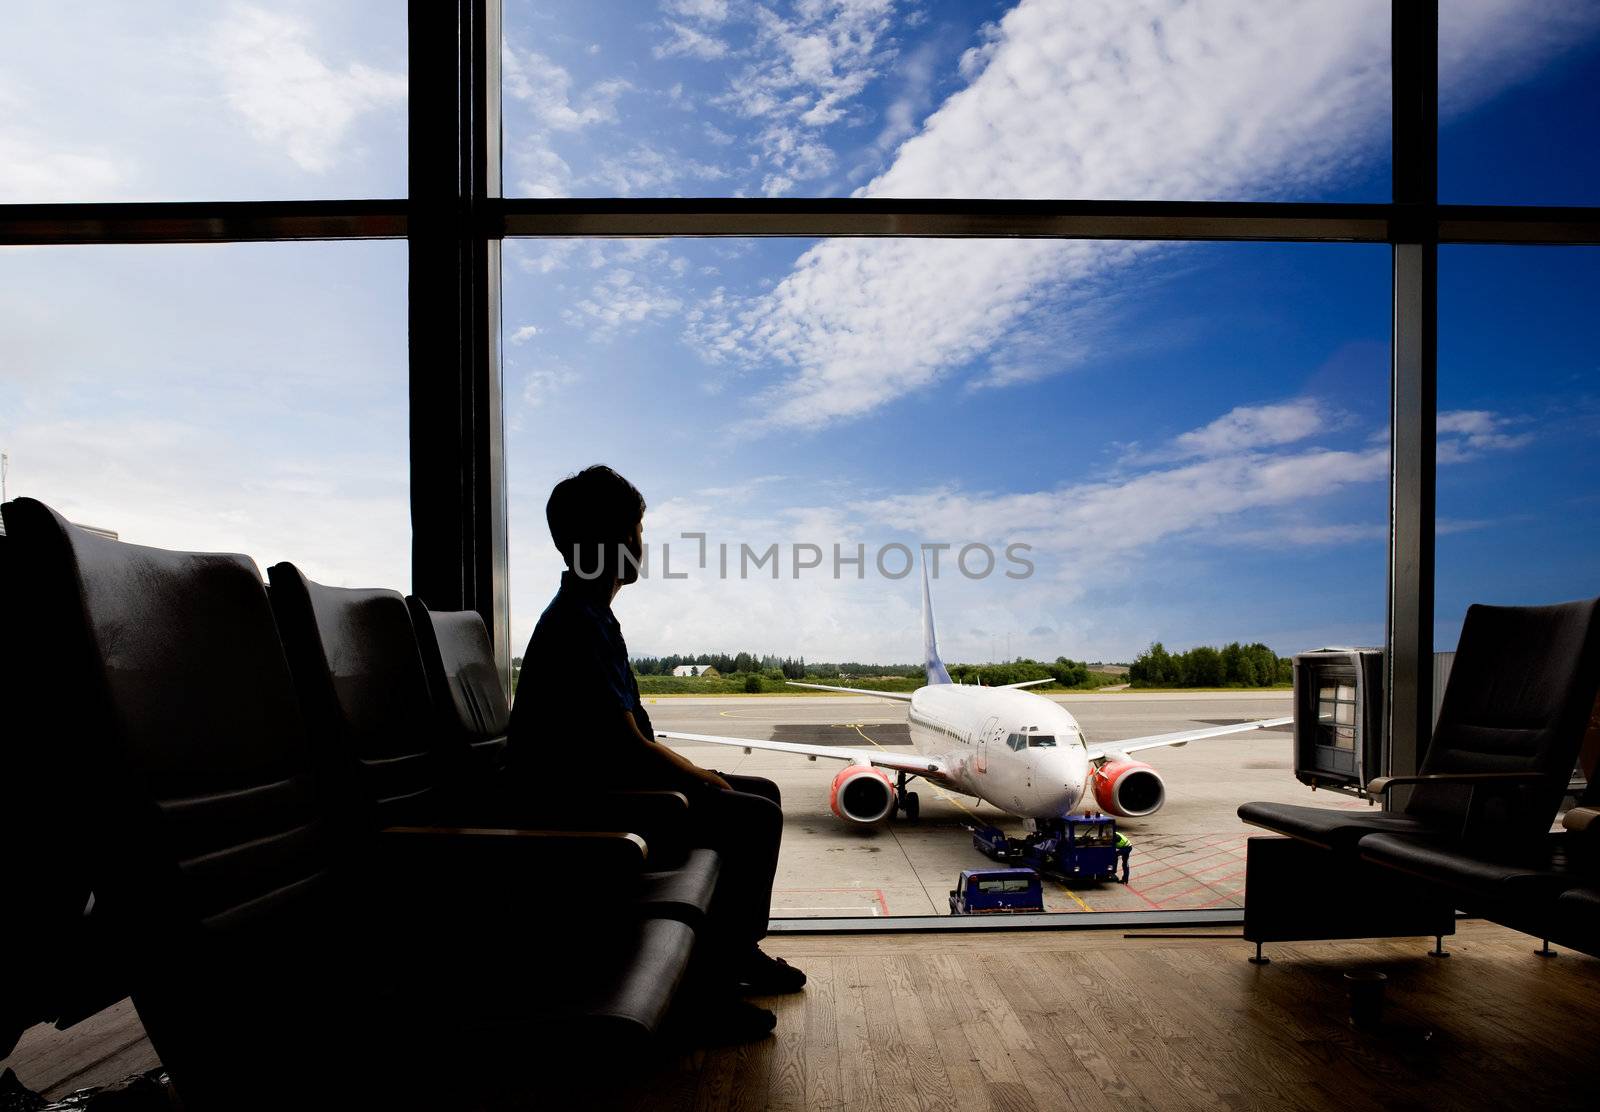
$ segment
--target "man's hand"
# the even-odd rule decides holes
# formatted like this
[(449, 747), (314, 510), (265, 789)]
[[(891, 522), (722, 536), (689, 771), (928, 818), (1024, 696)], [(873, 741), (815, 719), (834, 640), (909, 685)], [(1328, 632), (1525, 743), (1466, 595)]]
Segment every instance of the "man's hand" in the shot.
[(731, 785), (722, 777), (714, 771), (706, 770), (702, 770), (703, 774), (701, 778), (708, 786), (716, 789), (729, 791), (733, 790)]

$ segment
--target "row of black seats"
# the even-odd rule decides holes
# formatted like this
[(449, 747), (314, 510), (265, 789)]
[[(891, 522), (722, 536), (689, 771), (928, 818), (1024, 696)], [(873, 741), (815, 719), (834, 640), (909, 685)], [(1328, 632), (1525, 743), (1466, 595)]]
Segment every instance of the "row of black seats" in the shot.
[[(1470, 607), (1434, 731), (1417, 775), (1379, 778), (1368, 789), (1380, 800), (1402, 786), (1412, 793), (1402, 808), (1377, 813), (1262, 802), (1244, 804), (1240, 818), (1295, 840), (1308, 851), (1279, 857), (1300, 871), (1317, 869), (1390, 894), (1394, 902), (1422, 901), (1449, 911), (1459, 909), (1590, 954), (1600, 955), (1600, 779), (1592, 774), (1581, 800), (1562, 817), (1563, 830), (1551, 831), (1585, 738), (1600, 728), (1600, 599), (1537, 607)], [(1247, 937), (1253, 909), (1262, 921), (1290, 913), (1271, 906), (1290, 886), (1264, 873), (1247, 875)], [(1383, 922), (1386, 908), (1375, 907), (1371, 915)], [(1312, 925), (1302, 937), (1318, 937)]]
[(284, 563), (270, 569), (270, 592), (249, 557), (156, 550), (105, 539), (74, 527), (45, 505), (25, 498), (6, 504), (0, 558), (6, 619), (6, 730), (0, 753), (11, 906), (23, 936), (11, 947), (0, 1040), (37, 1021), (72, 1022), (129, 993), (187, 1108), (449, 1105), (553, 1077), (599, 1060), (607, 1072), (628, 1066), (662, 1036), (695, 988), (697, 932), (711, 905), (720, 865), (713, 851), (689, 848), (683, 795), (585, 790), (581, 807), (562, 802), (571, 771), (555, 767), (539, 800), (506, 786), (501, 769), (508, 711), (481, 620), (473, 613), (433, 613), (392, 591), (325, 588)]

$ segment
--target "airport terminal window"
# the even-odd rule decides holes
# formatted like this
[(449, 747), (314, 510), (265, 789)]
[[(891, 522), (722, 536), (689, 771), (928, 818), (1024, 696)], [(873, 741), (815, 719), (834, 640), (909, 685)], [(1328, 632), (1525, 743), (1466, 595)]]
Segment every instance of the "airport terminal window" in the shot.
[(335, 5), (306, 0), (249, 0), (228, 4), (196, 4), (178, 0), (77, 0), (7, 0), (0, 44), (0, 203), (227, 200), (398, 197), (406, 192), (407, 37), (405, 0), (345, 0)]
[[(619, 21), (611, 7), (574, 0), (506, 0), (503, 67), (506, 193), (522, 197), (960, 197), (1384, 201), (1389, 198), (1389, 0), (1345, 0), (1341, 3), (1182, 5), (1133, 0), (1113, 4), (1010, 0), (742, 5), (665, 2), (654, 17)], [(1482, 26), (1474, 41), (1491, 67), (1498, 43)]]
[[(774, 914), (780, 918), (948, 914), (947, 893), (960, 870), (1011, 864), (975, 848), (971, 825), (1024, 837), (1024, 793), (1067, 790), (1051, 762), (1085, 761), (1073, 728), (1035, 709), (1073, 713), (1106, 775), (1098, 788), (1075, 772), (1074, 813), (1122, 808), (1115, 825), (1133, 844), (1129, 885), (1109, 881), (1111, 831), (1085, 823), (1073, 850), (1095, 848), (1098, 879), (1045, 884), (1045, 909), (1065, 913), (1240, 906), (1245, 835), (1234, 811), (1245, 800), (1311, 801), (1292, 773), (1289, 733), (1275, 729), (1114, 756), (1115, 743), (1290, 714), (1285, 657), (1327, 643), (1377, 644), (1383, 638), (1390, 258), (1383, 246), (675, 237), (649, 240), (508, 239), (503, 268), (513, 645), (522, 646), (560, 578), (542, 507), (554, 481), (595, 460), (612, 464), (643, 491), (649, 573), (614, 602), (656, 730), (813, 746), (817, 756), (668, 740), (701, 766), (772, 778), (782, 790), (786, 823)], [(926, 755), (983, 766), (997, 787), (980, 797), (913, 774), (916, 819), (894, 805), (898, 774), (852, 774), (847, 760), (917, 756), (906, 703), (793, 689), (787, 680), (909, 693), (925, 682), (917, 548), (945, 543), (930, 584), (943, 663), (976, 694), (1018, 700), (1013, 721), (934, 723)], [(1058, 673), (1070, 685), (1031, 692), (988, 689)], [(715, 675), (672, 674), (705, 663)]]
[(262, 567), (289, 559), (315, 579), (332, 584), (406, 587), (410, 582), (404, 244), (333, 243), (0, 248), (0, 445), (7, 456), (6, 494), (38, 498), (79, 522), (114, 532), (124, 540), (161, 547), (247, 553)]
[(1439, 418), (1435, 617), (1435, 650), (1454, 651), (1467, 606), (1473, 603), (1531, 605), (1592, 596), (1600, 511), (1592, 477), (1600, 471), (1600, 371), (1594, 359), (1592, 299), (1600, 284), (1600, 247), (1450, 246), (1440, 250), (1440, 317), (1453, 325), (1439, 336)]
[[(1440, 79), (1439, 200), (1452, 204), (1600, 205), (1600, 6), (1590, 3), (1524, 3), (1493, 4), (1441, 3), (1439, 7)], [(1481, 47), (1474, 45), (1485, 24), (1503, 20), (1503, 65), (1483, 67)]]
[[(1027, 223), (1015, 239), (756, 239), (750, 220), (787, 211), (760, 198), (836, 198), (808, 235), (853, 234), (854, 201), (951, 197), (1391, 201), (1389, 5), (806, 4), (755, 8), (664, 0), (657, 15), (621, 23), (599, 6), (503, 0), (504, 193), (511, 198), (726, 197), (640, 230), (616, 205), (575, 212), (501, 200), (478, 182), (461, 241), (491, 243), (500, 218), (519, 236), (504, 242), (503, 305), (481, 270), (455, 274), (490, 310), (463, 327), (499, 322), (514, 653), (554, 585), (538, 507), (553, 478), (600, 457), (642, 480), (656, 545), (654, 594), (631, 589), (618, 602), (655, 716), (704, 730), (862, 750), (906, 752), (904, 707), (838, 695), (785, 703), (783, 680), (825, 667), (836, 685), (916, 685), (921, 669), (914, 560), (903, 577), (882, 570), (927, 538), (1030, 545), (1021, 570), (1001, 546), (991, 575), (947, 552), (934, 585), (942, 648), (959, 681), (994, 688), (1024, 675), (1026, 657), (1073, 686), (1058, 697), (1083, 725), (1101, 772), (1093, 798), (1160, 810), (1119, 820), (1134, 857), (1126, 889), (1046, 887), (1050, 910), (1238, 905), (1243, 833), (1233, 808), (1245, 798), (1303, 802), (1284, 736), (1252, 734), (1123, 758), (1104, 743), (1287, 708), (1281, 654), (1323, 644), (1381, 644), (1392, 255), (1386, 245), (1163, 242), (1041, 238), (1062, 233)], [(0, 215), (8, 243), (101, 245), (0, 248), (0, 442), (9, 494), (63, 491), (63, 509), (134, 540), (289, 556), (328, 582), (408, 583), (406, 300), (465, 321), (452, 289), (406, 289), (400, 243), (303, 242), (417, 233), (456, 198), (405, 196), (407, 147), (465, 168), (487, 138), (422, 126), (407, 135), (407, 83), (447, 95), (463, 61), (451, 34), (409, 60), (405, 22), (452, 18), (400, 0), (71, 7), (31, 0), (10, 9), (0, 46)], [(1468, 600), (1538, 601), (1584, 593), (1595, 505), (1574, 483), (1595, 468), (1581, 292), (1595, 287), (1594, 248), (1444, 248), (1440, 252), (1436, 646), (1451, 646)], [(1440, 17), (1440, 196), (1448, 202), (1593, 203), (1597, 145), (1585, 140), (1597, 28), (1585, 5), (1444, 5)], [(992, 807), (911, 778), (922, 814), (849, 841), (855, 875), (824, 887), (811, 864), (849, 824), (835, 824), (821, 772), (773, 752), (689, 751), (716, 765), (782, 774), (792, 829), (780, 864), (780, 916), (942, 913), (953, 857), (971, 846), (970, 821), (1021, 833)], [(359, 199), (369, 219), (289, 226), (207, 208), (214, 200)], [(1061, 754), (1022, 743), (1022, 727), (942, 720), (931, 726), (945, 747), (981, 745), (988, 759)], [(676, 698), (672, 656), (715, 655), (738, 705)], [(97, 211), (91, 220), (31, 210), (40, 201), (192, 201), (201, 214), (168, 224), (144, 211)], [(463, 367), (498, 369), (499, 353), (476, 333), (447, 339)], [(296, 243), (113, 247), (112, 243), (279, 235)], [(812, 577), (809, 546), (838, 540), (843, 574)], [(748, 543), (754, 574), (717, 576), (724, 538), (733, 570)], [(464, 488), (502, 493), (447, 452)], [(879, 798), (903, 785), (855, 780), (848, 796)], [(413, 351), (412, 378), (438, 373), (437, 351)], [(415, 544), (451, 554), (453, 538), (421, 528)], [(494, 606), (497, 573), (463, 605)], [(1284, 216), (1292, 236), (1343, 238)], [(1110, 843), (1092, 820), (1063, 832)]]

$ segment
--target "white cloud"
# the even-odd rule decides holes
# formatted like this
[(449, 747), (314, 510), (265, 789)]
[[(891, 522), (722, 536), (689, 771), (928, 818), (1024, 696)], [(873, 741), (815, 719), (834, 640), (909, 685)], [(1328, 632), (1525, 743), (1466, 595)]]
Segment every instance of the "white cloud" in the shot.
[(686, 56), (703, 61), (711, 61), (725, 56), (729, 51), (729, 45), (723, 40), (680, 23), (668, 20), (666, 25), (672, 36), (668, 41), (656, 45), (653, 49), (654, 56), (658, 59)]
[(552, 365), (527, 372), (523, 379), (522, 400), (528, 408), (538, 408), (559, 392), (579, 380), (579, 375), (570, 368), (560, 365)]
[(729, 6), (727, 0), (666, 0), (662, 5), (663, 10), (673, 14), (710, 23), (717, 23), (726, 20), (729, 14)]
[[(1303, 196), (1381, 155), (1388, 131), (1388, 0), (1286, 0), (1268, 5), (1254, 0), (1021, 0), (962, 66), (971, 84), (947, 99), (900, 148), (893, 165), (858, 193), (876, 197), (984, 197), (1269, 198)], [(784, 378), (753, 397), (754, 427), (812, 427), (862, 415), (939, 381), (1019, 329), (1037, 304), (1056, 305), (1065, 290), (1087, 295), (1151, 245), (1024, 241), (833, 240), (817, 244), (769, 293), (708, 303), (688, 336), (707, 355), (780, 371)], [(797, 89), (823, 90), (830, 75), (840, 95), (876, 72), (879, 5), (867, 5), (858, 20), (863, 34), (850, 50), (771, 18), (766, 34), (786, 60), (773, 77), (748, 72), (735, 80), (724, 102), (746, 115), (771, 121), (762, 134), (772, 171), (763, 188), (777, 194), (826, 169), (821, 157), (810, 163), (799, 115), (821, 105), (828, 93), (793, 95)], [(1505, 57), (1546, 56), (1578, 17), (1526, 6), (1476, 4), (1474, 19), (1452, 31), (1452, 48), (1473, 57), (1472, 97), (1483, 97), (1508, 79), (1498, 68)], [(1024, 375), (993, 375), (993, 383), (1045, 374), (1037, 360)]]
[(718, 180), (727, 175), (722, 168), (661, 150), (648, 143), (640, 143), (621, 155), (600, 158), (590, 179), (610, 193), (627, 196), (653, 191), (659, 192), (686, 180), (703, 182)]
[(755, 59), (731, 77), (724, 92), (713, 99), (713, 103), (741, 117), (761, 122), (754, 138), (763, 158), (764, 190), (771, 196), (788, 190), (794, 182), (812, 180), (832, 172), (837, 159), (832, 148), (820, 135), (821, 130), (843, 120), (867, 117), (857, 101), (870, 82), (881, 74), (894, 54), (891, 36), (892, 0), (814, 0), (794, 6), (786, 16), (762, 5), (751, 9), (756, 31), (749, 51)]
[(554, 131), (575, 132), (595, 124), (613, 122), (617, 119), (616, 102), (620, 96), (631, 88), (628, 82), (615, 78), (597, 82), (574, 98), (572, 78), (568, 70), (534, 50), (518, 51), (508, 43), (501, 54), (505, 89), (511, 96), (527, 105), (537, 125)]
[(1533, 438), (1531, 433), (1515, 433), (1506, 431), (1517, 423), (1511, 419), (1501, 417), (1488, 410), (1444, 411), (1438, 414), (1436, 459), (1439, 464), (1466, 462), (1490, 452), (1512, 450), (1530, 443)]
[(1184, 454), (1210, 456), (1296, 442), (1321, 431), (1325, 426), (1325, 417), (1319, 407), (1308, 398), (1281, 404), (1237, 407), (1204, 427), (1180, 435), (1174, 441), (1175, 448)]
[(319, 445), (316, 452), (241, 453), (231, 428), (195, 420), (118, 416), (60, 420), (24, 425), (8, 445), (13, 461), (10, 494), (37, 497), (72, 519), (117, 531), (126, 542), (193, 551), (246, 552), (263, 568), (280, 560), (292, 560), (314, 579), (331, 584), (405, 588), (409, 582), (410, 529), (404, 452), (372, 455)]
[(617, 332), (632, 326), (660, 321), (678, 313), (682, 307), (682, 301), (666, 288), (641, 277), (632, 270), (620, 267), (608, 272), (600, 282), (594, 285), (588, 295), (577, 299), (562, 314), (564, 322), (574, 327), (586, 329), (595, 338), (608, 339)]
[(46, 203), (105, 199), (114, 196), (128, 179), (122, 162), (104, 153), (91, 150), (71, 150), (16, 123), (20, 117), (7, 112), (11, 120), (0, 123), (0, 203)]
[[(1363, 443), (1354, 449), (1270, 445), (1163, 464), (1062, 488), (996, 494), (955, 484), (887, 494), (845, 486), (831, 500), (794, 505), (780, 482), (769, 495), (752, 489), (704, 490), (650, 507), (645, 538), (657, 545), (685, 531), (706, 531), (713, 546), (707, 572), (694, 567), (695, 544), (674, 541), (673, 569), (691, 571), (685, 582), (652, 581), (619, 597), (619, 609), (636, 651), (676, 651), (674, 647), (749, 646), (828, 659), (894, 660), (915, 658), (917, 599), (908, 582), (885, 580), (869, 568), (863, 581), (822, 574), (794, 579), (786, 567), (780, 578), (718, 579), (715, 544), (730, 541), (737, 575), (737, 545), (815, 543), (830, 557), (835, 542), (849, 555), (859, 542), (872, 554), (885, 544), (986, 542), (999, 554), (1008, 543), (1028, 543), (1036, 570), (1031, 579), (966, 581), (955, 567), (955, 551), (943, 553), (937, 593), (951, 659), (985, 659), (992, 649), (989, 631), (1014, 631), (1017, 650), (1123, 660), (1143, 643), (1126, 625), (1099, 629), (1075, 607), (1092, 591), (1136, 579), (1147, 562), (1179, 547), (1203, 545), (1318, 548), (1382, 540), (1382, 525), (1318, 520), (1327, 505), (1347, 506), (1346, 493), (1366, 486), (1375, 513), (1382, 513), (1388, 449)], [(1042, 625), (1050, 634), (1023, 634)]]
[(290, 16), (243, 4), (234, 6), (210, 34), (206, 49), (222, 82), (226, 102), (245, 119), (256, 138), (282, 147), (286, 155), (301, 169), (311, 173), (325, 173), (348, 151), (350, 130), (359, 118), (370, 112), (404, 104), (407, 92), (407, 76), (354, 62), (337, 69), (312, 50), (308, 25)]
[(562, 197), (571, 195), (572, 172), (568, 163), (546, 144), (543, 136), (535, 134), (513, 145), (508, 153), (518, 175), (518, 194), (527, 197)]
[(541, 330), (535, 325), (525, 325), (514, 330), (509, 337), (511, 343), (517, 345), (524, 344), (538, 334)]

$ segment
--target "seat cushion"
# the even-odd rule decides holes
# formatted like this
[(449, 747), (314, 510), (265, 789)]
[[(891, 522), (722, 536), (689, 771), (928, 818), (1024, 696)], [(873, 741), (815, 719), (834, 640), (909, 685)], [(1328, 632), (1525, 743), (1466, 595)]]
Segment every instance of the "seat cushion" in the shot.
[(1520, 847), (1515, 853), (1496, 846), (1483, 847), (1469, 846), (1438, 838), (1379, 833), (1361, 839), (1358, 851), (1364, 860), (1407, 873), (1485, 903), (1546, 901), (1574, 883), (1561, 835), (1552, 835), (1532, 847)]
[(1265, 802), (1254, 802), (1241, 805), (1237, 813), (1243, 821), (1328, 849), (1353, 853), (1356, 843), (1368, 835), (1382, 832), (1402, 834), (1428, 834), (1433, 829), (1419, 819), (1400, 814), (1374, 810), (1354, 810), (1305, 806)]
[(647, 915), (672, 919), (693, 926), (701, 925), (709, 911), (720, 874), (720, 858), (715, 851), (707, 848), (697, 848), (690, 851), (680, 867), (642, 873), (632, 901)]

